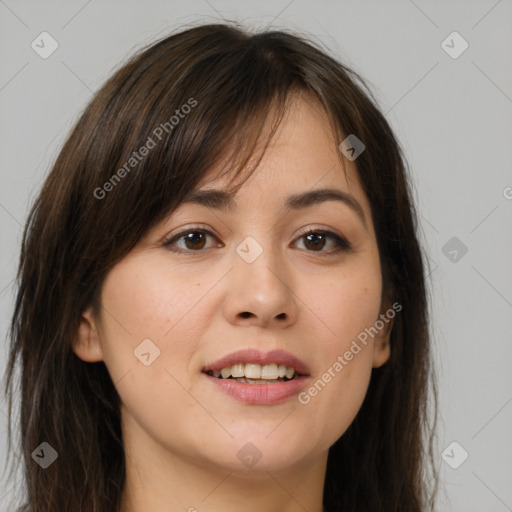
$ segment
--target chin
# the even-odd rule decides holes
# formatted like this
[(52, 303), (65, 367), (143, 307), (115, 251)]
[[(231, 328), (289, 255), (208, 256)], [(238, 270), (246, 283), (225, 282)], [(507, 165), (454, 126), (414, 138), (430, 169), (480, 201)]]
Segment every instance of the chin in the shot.
[(255, 462), (242, 463), (237, 459), (229, 458), (220, 462), (220, 467), (218, 459), (215, 461), (219, 469), (232, 473), (244, 478), (253, 479), (268, 479), (269, 473), (276, 474), (289, 471), (301, 465), (302, 459), (295, 456), (290, 456), (283, 458), (278, 457), (274, 454), (262, 455), (260, 459), (255, 459)]
[(213, 457), (214, 463), (227, 471), (233, 472), (253, 477), (268, 477), (268, 472), (276, 472), (285, 471), (303, 463), (312, 456), (310, 451), (311, 445), (306, 448), (307, 440), (307, 435), (302, 441), (297, 438), (293, 439), (288, 436), (279, 435), (277, 430), (268, 435), (273, 429), (266, 430), (265, 434), (255, 434), (254, 429), (245, 431), (245, 435), (240, 433), (222, 448), (221, 452)]

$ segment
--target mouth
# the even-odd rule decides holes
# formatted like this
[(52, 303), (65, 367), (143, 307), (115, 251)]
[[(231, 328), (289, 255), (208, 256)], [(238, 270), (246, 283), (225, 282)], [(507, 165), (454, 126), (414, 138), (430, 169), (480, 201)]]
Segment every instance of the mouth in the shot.
[(250, 404), (268, 405), (280, 402), (300, 392), (309, 379), (310, 373), (306, 364), (298, 358), (287, 352), (279, 350), (264, 353), (254, 349), (248, 349), (235, 352), (203, 368), (202, 373), (221, 391), (240, 401)]

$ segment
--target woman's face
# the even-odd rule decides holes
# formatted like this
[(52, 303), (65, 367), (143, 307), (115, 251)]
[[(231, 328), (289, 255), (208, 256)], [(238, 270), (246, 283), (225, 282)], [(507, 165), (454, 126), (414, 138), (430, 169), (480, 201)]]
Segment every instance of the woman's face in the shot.
[[(104, 361), (121, 398), (122, 427), (126, 445), (144, 447), (145, 454), (165, 454), (166, 461), (181, 461), (232, 471), (276, 471), (325, 458), (329, 447), (343, 434), (354, 419), (365, 397), (372, 369), (385, 363), (389, 356), (389, 333), (392, 323), (381, 304), (382, 283), (378, 249), (369, 204), (358, 179), (355, 163), (345, 159), (346, 176), (338, 157), (338, 141), (332, 137), (327, 119), (315, 102), (305, 97), (296, 98), (256, 171), (232, 198), (231, 209), (217, 204), (183, 203), (170, 217), (150, 231), (129, 254), (111, 269), (102, 287), (100, 317), (85, 312), (74, 352), (85, 361)], [(196, 190), (223, 190), (227, 177), (217, 178), (213, 168)], [(205, 370), (220, 369), (250, 378), (253, 383), (217, 378)], [(288, 382), (278, 377), (280, 364), (303, 375)], [(309, 195), (320, 189), (334, 189), (342, 200), (330, 195)], [(215, 364), (241, 349), (249, 352)], [(257, 380), (260, 370), (267, 379)]]

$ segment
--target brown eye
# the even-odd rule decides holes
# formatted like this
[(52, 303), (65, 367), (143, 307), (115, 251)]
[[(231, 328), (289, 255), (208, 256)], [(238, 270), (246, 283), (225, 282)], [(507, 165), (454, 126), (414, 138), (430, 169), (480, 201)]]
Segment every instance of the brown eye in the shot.
[(204, 248), (205, 242), (205, 233), (196, 231), (187, 234), (183, 237), (185, 244), (186, 248), (189, 249), (195, 250)]
[[(334, 252), (335, 253), (342, 251), (347, 251), (351, 249), (351, 245), (347, 240), (333, 232), (322, 230), (311, 230), (302, 235), (299, 239), (304, 240), (304, 245), (309, 252), (316, 252), (329, 254)], [(334, 250), (323, 250), (328, 240), (332, 241), (334, 245)]]
[[(175, 252), (199, 252), (205, 248), (206, 242), (208, 236), (212, 237), (216, 239), (215, 235), (208, 230), (202, 229), (192, 228), (179, 233), (164, 243), (164, 246)], [(177, 242), (181, 242), (182, 240), (183, 242), (181, 247), (177, 246)]]
[(306, 248), (311, 248), (314, 250), (321, 250), (325, 246), (326, 238), (323, 233), (314, 233), (305, 235), (304, 239)]

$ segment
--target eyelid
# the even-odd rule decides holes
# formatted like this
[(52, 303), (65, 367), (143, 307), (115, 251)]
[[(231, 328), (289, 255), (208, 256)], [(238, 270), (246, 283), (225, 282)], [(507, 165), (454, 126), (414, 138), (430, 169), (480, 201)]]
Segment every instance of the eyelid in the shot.
[(172, 232), (164, 238), (164, 243), (170, 240), (179, 235), (196, 230), (202, 230), (210, 233), (216, 236), (208, 225), (199, 223), (197, 224), (193, 224), (189, 226), (178, 228), (178, 231)]

